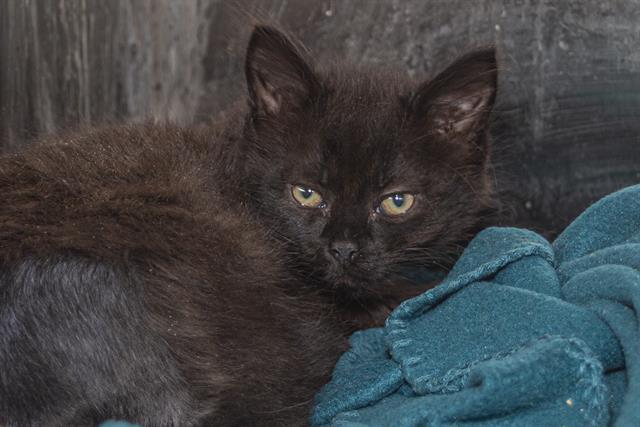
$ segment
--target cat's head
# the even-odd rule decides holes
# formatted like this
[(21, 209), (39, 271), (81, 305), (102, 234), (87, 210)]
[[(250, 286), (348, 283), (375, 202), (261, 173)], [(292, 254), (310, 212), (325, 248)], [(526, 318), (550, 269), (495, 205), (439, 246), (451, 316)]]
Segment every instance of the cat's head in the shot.
[(248, 49), (245, 68), (249, 91), (250, 109), (245, 130), (248, 149), (249, 189), (257, 210), (270, 224), (275, 234), (288, 243), (306, 273), (328, 286), (353, 291), (354, 295), (379, 295), (412, 265), (448, 265), (459, 253), (461, 247), (477, 229), (480, 217), (491, 205), (491, 185), (488, 173), (489, 150), (487, 135), (488, 122), (495, 96), (497, 74), (494, 50), (477, 51), (460, 59), (431, 80), (415, 84), (400, 74), (336, 66), (317, 68), (308, 62), (292, 42), (279, 32), (267, 27), (258, 27), (253, 33)]

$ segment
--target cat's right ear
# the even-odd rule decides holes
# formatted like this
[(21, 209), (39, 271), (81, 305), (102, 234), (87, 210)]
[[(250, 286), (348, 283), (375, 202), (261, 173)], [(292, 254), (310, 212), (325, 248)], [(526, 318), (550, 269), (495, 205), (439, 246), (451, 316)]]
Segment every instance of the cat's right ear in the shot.
[(486, 133), (488, 125), (488, 119), (494, 104), (497, 86), (497, 72), (496, 53), (494, 48), (471, 53), (458, 60), (432, 80), (421, 85), (414, 94), (410, 101), (411, 110), (414, 123), (426, 133), (448, 144), (450, 148), (458, 147), (473, 152), (486, 153)]
[(248, 46), (245, 64), (245, 71), (252, 110), (259, 115), (276, 115), (286, 110), (290, 111), (301, 108), (318, 93), (320, 86), (316, 75), (292, 42), (285, 35), (271, 27), (265, 26), (257, 26), (252, 33)]

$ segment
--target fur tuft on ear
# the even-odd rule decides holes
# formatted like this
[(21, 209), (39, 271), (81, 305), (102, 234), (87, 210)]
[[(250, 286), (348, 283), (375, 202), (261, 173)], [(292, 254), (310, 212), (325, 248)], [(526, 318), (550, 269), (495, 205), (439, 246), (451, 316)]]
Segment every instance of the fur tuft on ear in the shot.
[(319, 84), (317, 78), (311, 68), (305, 61), (302, 55), (295, 46), (284, 34), (269, 26), (257, 26), (253, 32), (248, 45), (245, 63), (245, 71), (250, 99), (253, 112), (262, 115), (275, 115), (286, 109), (294, 109), (303, 107), (308, 101), (316, 95), (319, 89)]
[(410, 103), (411, 112), (416, 123), (422, 128), (426, 128), (429, 134), (453, 142), (472, 143), (482, 145), (488, 122), (488, 118), (494, 104), (497, 85), (497, 71), (496, 54), (494, 48), (471, 53), (461, 58), (454, 63), (432, 80), (421, 85), (411, 98)]

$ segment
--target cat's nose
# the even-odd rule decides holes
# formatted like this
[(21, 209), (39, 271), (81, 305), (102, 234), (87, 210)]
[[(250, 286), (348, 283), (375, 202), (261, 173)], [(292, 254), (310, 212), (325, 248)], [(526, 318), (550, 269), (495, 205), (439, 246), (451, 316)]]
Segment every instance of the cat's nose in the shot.
[(353, 261), (356, 257), (358, 253), (359, 249), (358, 245), (356, 243), (348, 241), (332, 241), (329, 246), (329, 252), (331, 256), (341, 263), (345, 264)]

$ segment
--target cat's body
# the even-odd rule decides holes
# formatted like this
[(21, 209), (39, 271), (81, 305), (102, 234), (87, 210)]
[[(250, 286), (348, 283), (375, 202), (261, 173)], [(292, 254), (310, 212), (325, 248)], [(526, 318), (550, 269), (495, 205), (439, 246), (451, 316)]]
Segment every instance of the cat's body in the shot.
[(298, 287), (283, 268), (285, 253), (267, 241), (263, 230), (238, 207), (233, 207), (219, 194), (220, 186), (211, 162), (216, 162), (215, 144), (199, 134), (168, 126), (113, 127), (70, 135), (30, 147), (26, 152), (3, 158), (0, 164), (0, 243), (0, 424), (11, 426), (38, 425), (91, 425), (106, 419), (119, 418), (151, 426), (169, 425), (304, 425), (314, 392), (326, 381), (343, 344), (315, 299), (286, 291)]
[(109, 418), (122, 418), (148, 425), (305, 425), (314, 392), (327, 380), (333, 364), (344, 347), (344, 337), (354, 328), (379, 325), (393, 306), (422, 289), (405, 283), (404, 269), (418, 265), (437, 265), (451, 260), (478, 225), (478, 219), (491, 204), (486, 123), (495, 93), (495, 59), (492, 52), (482, 52), (462, 59), (433, 80), (418, 87), (400, 77), (335, 68), (325, 72), (312, 71), (284, 35), (261, 26), (253, 34), (247, 55), (250, 108), (235, 114), (218, 129), (187, 130), (169, 126), (114, 127), (61, 136), (0, 160), (0, 425), (55, 425), (90, 424)]

